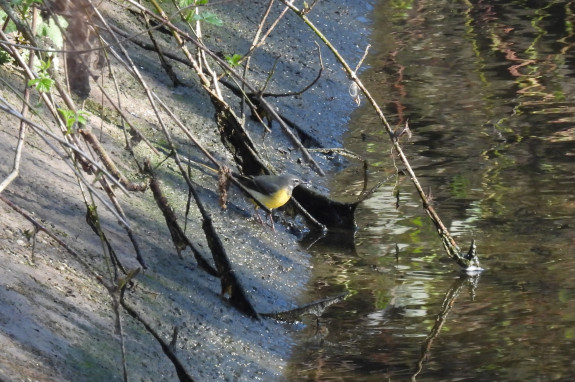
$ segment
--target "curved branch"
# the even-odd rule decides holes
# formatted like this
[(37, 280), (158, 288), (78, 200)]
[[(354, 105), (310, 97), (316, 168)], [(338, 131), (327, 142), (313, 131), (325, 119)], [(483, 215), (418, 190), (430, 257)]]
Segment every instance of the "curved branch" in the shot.
[(382, 122), (395, 150), (406, 168), (406, 170), (414, 185), (423, 203), (423, 207), (435, 225), (444, 247), (448, 255), (459, 265), (463, 268), (471, 268), (477, 261), (475, 253), (472, 254), (472, 258), (467, 258), (468, 256), (463, 255), (456, 243), (436, 212), (430, 204), (427, 197), (407, 159), (391, 127), (381, 109), (368, 90), (357, 76), (356, 72), (351, 68), (333, 45), (309, 19), (306, 15), (308, 9), (300, 10), (292, 4), (292, 1), (282, 0), (282, 2), (304, 21), (332, 52), (335, 56), (349, 77), (361, 90), (370, 103)]

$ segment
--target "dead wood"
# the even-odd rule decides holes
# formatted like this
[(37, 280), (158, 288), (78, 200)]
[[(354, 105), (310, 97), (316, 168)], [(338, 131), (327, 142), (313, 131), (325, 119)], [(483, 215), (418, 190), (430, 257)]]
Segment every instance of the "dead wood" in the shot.
[(203, 256), (195, 244), (190, 241), (185, 233), (182, 229), (177, 221), (177, 217), (164, 194), (161, 188), (160, 182), (155, 175), (148, 162), (145, 162), (145, 171), (150, 175), (150, 187), (157, 205), (163, 215), (170, 233), (175, 248), (179, 257), (183, 258), (181, 252), (187, 247), (189, 246), (198, 264), (198, 266), (213, 276), (217, 276), (218, 274)]
[(346, 292), (335, 296), (319, 300), (291, 310), (273, 313), (262, 313), (261, 317), (271, 318), (282, 321), (290, 322), (294, 322), (300, 319), (304, 316), (309, 315), (313, 316), (318, 320), (322, 316), (326, 309), (332, 305), (342, 301), (350, 294)]
[(292, 1), (281, 0), (288, 7), (307, 24), (310, 28), (334, 54), (349, 77), (353, 82), (355, 87), (359, 88), (370, 103), (381, 121), (387, 133), (395, 151), (403, 164), (419, 195), (422, 201), (423, 207), (435, 226), (440, 237), (447, 254), (461, 267), (465, 269), (475, 270), (479, 268), (475, 245), (473, 242), (467, 255), (462, 252), (449, 232), (443, 224), (439, 216), (430, 204), (422, 188), (403, 151), (398, 138), (405, 133), (410, 134), (409, 130), (407, 126), (396, 133), (391, 127), (379, 106), (368, 90), (357, 76), (358, 65), (354, 71), (333, 45), (321, 32), (306, 15), (311, 9), (307, 7), (301, 10), (294, 6)]

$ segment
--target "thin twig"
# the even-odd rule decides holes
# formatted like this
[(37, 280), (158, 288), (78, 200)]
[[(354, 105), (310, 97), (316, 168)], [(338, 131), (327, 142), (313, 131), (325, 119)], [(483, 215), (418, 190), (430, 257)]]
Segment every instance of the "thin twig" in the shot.
[[(268, 5), (266, 9), (263, 14), (251, 44), (250, 51), (241, 58), (246, 61), (244, 66), (242, 76), (246, 80), (251, 60), (251, 54), (254, 50), (258, 42), (259, 36), (268, 17), (273, 5), (274, 0), (269, 0)], [(240, 111), (241, 109), (242, 118), (244, 118), (245, 114), (244, 106), (246, 101), (248, 101), (252, 110), (257, 110), (253, 106), (251, 100), (245, 96), (241, 98)], [(272, 131), (266, 126), (261, 118), (257, 112), (256, 114), (263, 126), (265, 126), (267, 133)], [(243, 83), (240, 87), (242, 93), (245, 95), (245, 86)], [(222, 75), (225, 75), (225, 71)]]
[(304, 93), (316, 84), (319, 79), (321, 78), (324, 68), (323, 60), (322, 56), (321, 49), (318, 43), (314, 41), (318, 49), (318, 56), (320, 67), (318, 72), (314, 80), (313, 80), (307, 85), (303, 88), (299, 90), (290, 92), (280, 93), (270, 93), (262, 92), (261, 95), (263, 97), (273, 97), (277, 98), (284, 97), (291, 97), (298, 96)]
[[(27, 126), (26, 122), (22, 119), (20, 122), (20, 127), (18, 141), (16, 148), (13, 164), (13, 168), (9, 175), (0, 183), (0, 193), (2, 193), (5, 188), (10, 185), (12, 181), (18, 177), (19, 173), (21, 156), (24, 145), (25, 137)], [(25, 103), (25, 108), (23, 108), (22, 112), (23, 116), (27, 110), (27, 103)], [(29, 95), (29, 91), (26, 87), (25, 98), (28, 99)], [(33, 57), (33, 55), (30, 56)]]
[[(250, 57), (254, 50), (262, 46), (267, 38), (275, 28), (279, 22), (285, 15), (289, 9), (288, 7), (284, 7), (284, 8), (280, 14), (274, 21), (270, 26), (266, 32), (262, 37), (255, 45), (253, 43), (252, 45), (247, 53), (244, 54), (244, 57)], [(273, 0), (271, 0), (268, 6), (269, 7), (271, 7)]]
[[(27, 126), (26, 122), (24, 120), (20, 120), (19, 136), (13, 163), (13, 169), (9, 175), (0, 184), (0, 193), (15, 179), (17, 178), (19, 174), (20, 162), (26, 134)], [(28, 112), (29, 106), (30, 88), (26, 85), (25, 87), (23, 105), (21, 115), (26, 117)], [(33, 9), (32, 25), (31, 30), (35, 32), (37, 19), (37, 10)], [(29, 58), (28, 66), (33, 68), (35, 55), (30, 53)]]
[(363, 62), (367, 56), (369, 49), (371, 46), (372, 45), (368, 44), (365, 49), (363, 55), (359, 61), (354, 71), (354, 73), (358, 74), (357, 73)]

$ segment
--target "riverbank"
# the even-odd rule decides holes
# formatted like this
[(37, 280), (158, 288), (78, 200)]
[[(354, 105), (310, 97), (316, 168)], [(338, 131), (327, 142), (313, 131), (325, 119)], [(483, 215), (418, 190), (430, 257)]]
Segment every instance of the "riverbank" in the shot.
[[(132, 310), (116, 306), (118, 295), (105, 287), (113, 277), (110, 247), (127, 270), (141, 268), (127, 234), (101, 203), (97, 202), (101, 226), (111, 246), (104, 245), (87, 223), (84, 198), (72, 169), (38, 136), (29, 131), (18, 177), (3, 193), (4, 197), (29, 213), (33, 219), (76, 252), (74, 256), (42, 231), (33, 238), (34, 226), (4, 202), (0, 202), (0, 349), (0, 379), (8, 381), (121, 381), (125, 364), (129, 380), (161, 381), (184, 380), (181, 370), (196, 381), (280, 381), (290, 356), (292, 326), (268, 319), (255, 320), (237, 311), (221, 294), (221, 281), (199, 268), (189, 248), (179, 257), (171, 239), (170, 233), (150, 191), (126, 194), (116, 189), (116, 194), (136, 238), (147, 269), (137, 274), (122, 298)], [(312, 271), (306, 251), (301, 249), (292, 228), (301, 225), (278, 211), (277, 233), (255, 221), (252, 205), (237, 190), (231, 189), (226, 210), (218, 205), (217, 178), (194, 162), (206, 162), (200, 153), (175, 126), (169, 126), (182, 156), (191, 160), (190, 173), (250, 302), (259, 314), (292, 309), (305, 302), (299, 299)], [(188, 190), (173, 161), (164, 157), (165, 139), (143, 90), (130, 74), (114, 62), (121, 105), (153, 147), (161, 153), (157, 157), (143, 141), (134, 146), (136, 159), (151, 158), (167, 197), (181, 225), (206, 259), (211, 258), (202, 230), (200, 213), (192, 207), (187, 215)], [(324, 70), (312, 89), (293, 97), (269, 98), (280, 111), (323, 147), (338, 147), (348, 115), (356, 105), (347, 93), (349, 82), (326, 49), (322, 47)], [(314, 81), (320, 68), (315, 36), (295, 15), (288, 13), (251, 61), (250, 78), (262, 87), (279, 57), (266, 92), (298, 91)], [(223, 162), (233, 164), (232, 155), (223, 148), (214, 120), (214, 110), (191, 70), (178, 62), (172, 62), (183, 85), (175, 87), (152, 52), (131, 44), (129, 53), (146, 81), (188, 128)], [(342, 0), (319, 2), (309, 15), (352, 64), (360, 59), (369, 33), (366, 16), (371, 7)], [(222, 27), (204, 26), (204, 40), (210, 48), (227, 54), (247, 51), (265, 4), (241, 1), (216, 4), (210, 10), (223, 20)], [(103, 101), (102, 92), (94, 84), (86, 107), (88, 123), (121, 171), (134, 182), (143, 180), (131, 156), (125, 149), (124, 133), (108, 101)], [(308, 166), (275, 123), (270, 134), (264, 134), (261, 126), (252, 121), (247, 125), (258, 148), (279, 171), (296, 173), (321, 193), (328, 193), (328, 183)], [(7, 115), (0, 128), (0, 174), (3, 180), (9, 172), (18, 137), (18, 120)], [(115, 25), (134, 34), (139, 28), (136, 17), (108, 2), (99, 10)], [(6, 81), (21, 91), (24, 81), (19, 72), (3, 69)], [(314, 158), (328, 174), (339, 168), (329, 157), (314, 154)], [(17, 104), (15, 95), (2, 85), (2, 96)], [(107, 91), (114, 89), (113, 81), (103, 75), (103, 88)], [(170, 43), (170, 36), (158, 36), (162, 43)], [(281, 7), (276, 3), (272, 15), (279, 15)]]

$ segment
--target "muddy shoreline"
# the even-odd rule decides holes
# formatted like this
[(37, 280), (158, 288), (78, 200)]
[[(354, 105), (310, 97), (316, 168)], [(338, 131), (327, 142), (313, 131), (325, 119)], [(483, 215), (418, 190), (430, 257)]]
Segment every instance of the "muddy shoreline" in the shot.
[[(117, 193), (137, 239), (149, 269), (138, 274), (123, 298), (142, 317), (139, 321), (122, 309), (119, 323), (115, 320), (113, 296), (98, 280), (111, 277), (110, 264), (101, 243), (86, 222), (84, 200), (71, 170), (36, 134), (28, 134), (19, 176), (2, 194), (25, 211), (78, 253), (75, 258), (42, 231), (30, 240), (33, 225), (0, 200), (0, 381), (122, 381), (122, 363), (127, 365), (128, 380), (157, 381), (183, 380), (164, 349), (140, 320), (144, 320), (168, 345), (176, 327), (178, 334), (170, 348), (194, 381), (281, 381), (290, 356), (292, 325), (268, 319), (257, 320), (244, 316), (222, 297), (220, 281), (199, 268), (188, 248), (178, 257), (163, 217), (156, 208), (150, 191), (128, 195)], [(193, 181), (212, 218), (247, 295), (258, 312), (265, 313), (288, 310), (309, 302), (301, 298), (312, 271), (308, 254), (300, 247), (292, 229), (302, 224), (283, 212), (278, 212), (277, 233), (255, 221), (252, 206), (236, 189), (230, 192), (227, 209), (220, 209), (215, 176), (199, 166), (190, 166)], [(340, 147), (347, 117), (356, 106), (348, 94), (349, 83), (329, 52), (323, 47), (324, 74), (311, 90), (295, 97), (273, 99), (275, 105), (324, 147)], [(318, 74), (316, 39), (297, 17), (288, 14), (251, 62), (251, 75), (255, 83), (263, 84), (279, 56), (268, 92), (278, 92), (301, 89)], [(223, 150), (213, 120), (214, 109), (188, 69), (175, 63), (176, 70), (185, 86), (173, 87), (154, 55), (133, 45), (130, 54), (153, 89), (223, 162), (232, 163), (230, 154)], [(309, 16), (353, 64), (359, 60), (369, 37), (369, 2), (320, 1)], [(248, 123), (259, 149), (267, 153), (271, 163), (283, 172), (297, 173), (318, 192), (329, 193), (329, 176), (342, 164), (317, 153), (315, 158), (329, 175), (319, 178), (275, 125), (265, 136), (257, 123)], [(227, 52), (245, 51), (251, 40), (254, 19), (265, 10), (265, 3), (240, 1), (214, 5), (214, 10), (223, 20), (222, 28), (205, 27), (206, 45)], [(141, 180), (124, 148), (124, 132), (101, 110), (111, 110), (102, 100), (101, 92), (93, 85), (89, 100), (94, 103), (87, 120), (122, 171), (133, 180)], [(202, 234), (200, 213), (193, 207), (185, 217), (188, 192), (173, 163), (166, 163), (157, 170), (170, 202), (187, 232), (209, 260), (210, 254)], [(161, 134), (143, 92), (129, 75), (118, 74), (123, 108), (155, 145), (162, 146)], [(124, 231), (110, 213), (100, 206), (101, 224), (121, 261), (129, 270), (140, 267)], [(4, 179), (10, 171), (18, 135), (18, 120), (3, 114), (0, 129), (0, 178)], [(110, 3), (102, 4), (102, 12), (124, 30), (136, 30), (131, 17)], [(172, 125), (176, 142), (192, 163), (206, 161)], [(7, 82), (22, 90), (24, 81), (18, 72), (1, 68)], [(141, 158), (151, 155), (143, 144), (138, 144), (135, 155)], [(4, 97), (13, 101), (16, 97), (0, 85)], [(126, 360), (122, 359), (121, 346), (125, 348)]]

